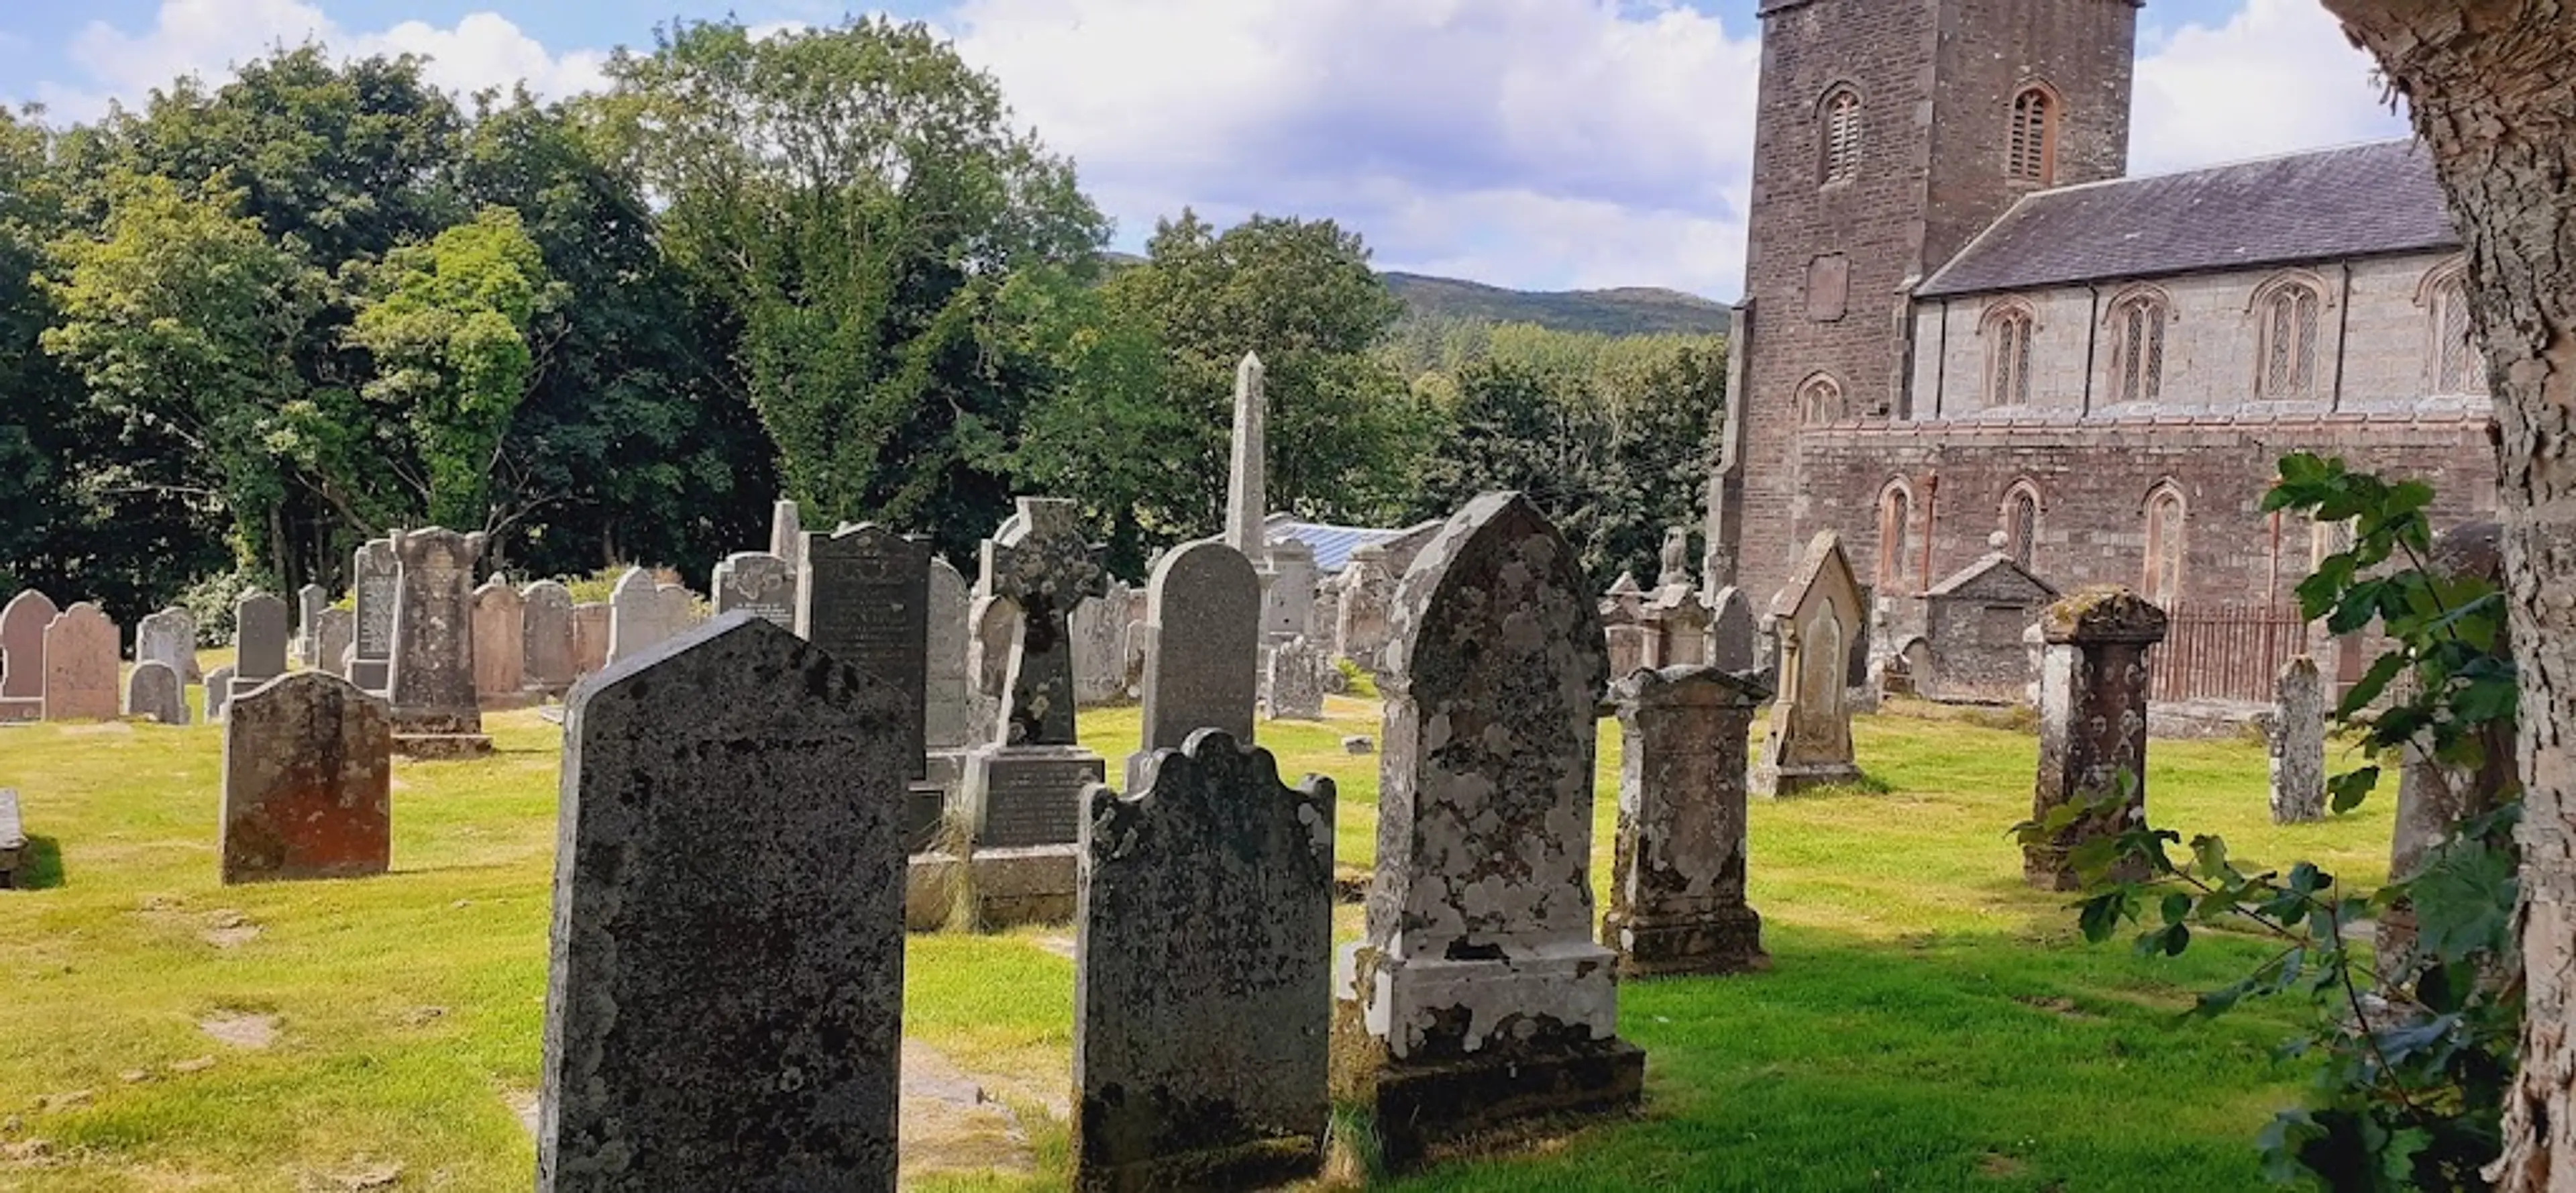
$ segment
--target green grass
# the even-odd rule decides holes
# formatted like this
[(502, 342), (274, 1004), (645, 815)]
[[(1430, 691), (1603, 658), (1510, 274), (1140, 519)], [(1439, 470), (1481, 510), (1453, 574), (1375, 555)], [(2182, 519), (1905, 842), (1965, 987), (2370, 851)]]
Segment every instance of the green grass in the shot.
[[(8, 1158), (45, 1142), (44, 1160), (0, 1158), (0, 1190), (293, 1190), (375, 1162), (401, 1165), (400, 1189), (525, 1189), (534, 1149), (513, 1110), (538, 1084), (559, 731), (527, 712), (490, 718), (502, 752), (491, 760), (398, 768), (394, 875), (363, 881), (222, 888), (214, 877), (220, 729), (127, 725), (0, 729), (0, 784), (23, 792), (29, 828), (62, 871), (46, 889), (0, 893), (0, 1150)], [(1753, 806), (1751, 888), (1777, 968), (1764, 976), (1630, 984), (1622, 989), (1623, 1034), (1649, 1051), (1649, 1102), (1643, 1115), (1439, 1168), (1401, 1184), (1419, 1189), (2104, 1190), (2242, 1189), (2259, 1185), (2250, 1140), (2273, 1110), (2294, 1101), (2305, 1071), (2270, 1059), (2294, 1009), (2265, 1007), (2213, 1023), (2178, 1022), (2177, 1011), (2255, 956), (2253, 941), (2216, 940), (2175, 961), (2075, 941), (2062, 900), (2023, 888), (2005, 828), (2027, 813), (2034, 742), (2027, 734), (1891, 716), (1863, 719), (1856, 729), (1863, 766), (1888, 793), (1824, 795)], [(1037, 929), (990, 937), (916, 936), (908, 952), (908, 1029), (1026, 1111), (1064, 1098), (1072, 969)], [(2383, 869), (2389, 823), (2384, 801), (2322, 826), (2269, 825), (2260, 749), (2242, 742), (2156, 743), (2148, 798), (2160, 824), (2228, 834), (2239, 855), (2282, 861), (2305, 856), (2366, 885)], [(1336, 699), (1325, 724), (1262, 726), (1285, 774), (1330, 773), (1340, 786), (1337, 855), (1347, 868), (1372, 858), (1378, 759), (1344, 753), (1345, 734), (1379, 735), (1373, 705)], [(1037, 1177), (939, 1178), (933, 1188), (1060, 1188), (1066, 1145), (1060, 1125), (1033, 1132)], [(249, 1051), (210, 1041), (198, 1022), (225, 1012), (276, 1016), (279, 1043)], [(1137, 735), (1133, 709), (1086, 715), (1086, 738), (1117, 766)], [(1617, 733), (1604, 723), (1596, 882), (1606, 883)], [(239, 918), (261, 932), (227, 950), (204, 935)], [(211, 1055), (202, 1072), (170, 1067)]]

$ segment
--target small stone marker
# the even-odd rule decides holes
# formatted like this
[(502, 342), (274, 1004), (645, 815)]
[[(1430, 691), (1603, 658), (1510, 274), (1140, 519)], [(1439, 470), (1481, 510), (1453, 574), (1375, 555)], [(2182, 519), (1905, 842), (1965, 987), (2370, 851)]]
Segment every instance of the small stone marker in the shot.
[(319, 584), (306, 584), (297, 589), (296, 600), (297, 615), (295, 646), (298, 661), (307, 669), (318, 669), (322, 662), (319, 647), (318, 627), (321, 614), (331, 603), (329, 591)]
[(964, 750), (985, 743), (975, 736), (975, 692), (969, 668), (970, 643), (968, 586), (958, 571), (945, 558), (932, 557), (927, 588), (924, 738), (930, 756), (929, 777), (951, 787), (962, 775)]
[(1719, 589), (1711, 605), (1711, 619), (1708, 633), (1710, 665), (1722, 671), (1739, 672), (1751, 671), (1762, 665), (1757, 647), (1757, 628), (1750, 604), (1738, 589), (1730, 586)]
[(567, 587), (553, 580), (539, 580), (522, 588), (523, 614), (522, 653), (526, 684), (544, 694), (561, 695), (578, 677), (574, 604)]
[(2275, 824), (2323, 821), (2326, 811), (2325, 742), (2326, 696), (2317, 662), (2304, 654), (2287, 662), (2278, 678), (2276, 704), (2267, 737), (2270, 784), (2270, 807)]
[(1378, 864), (1368, 899), (1365, 939), (1344, 952), (1337, 976), (1337, 1056), (1351, 1066), (1336, 1078), (1353, 1100), (1371, 1104), (1388, 1163), (1401, 1168), (1419, 1159), (1429, 1141), (1547, 1112), (1611, 1110), (1639, 1100), (1645, 1054), (1616, 1036), (1615, 954), (1595, 942), (1589, 874), (1597, 710), (1608, 674), (1602, 622), (1567, 541), (1521, 494), (1491, 493), (1470, 502), (1422, 551), (1400, 587), (1383, 722)]
[(1341, 597), (1337, 613), (1338, 623), (1334, 637), (1337, 653), (1373, 675), (1382, 669), (1382, 655), (1389, 639), (1393, 598), (1400, 577), (1391, 572), (1386, 548), (1380, 543), (1365, 543), (1354, 550), (1339, 580)]
[[(1273, 757), (1218, 730), (1200, 729), (1180, 749), (1159, 751), (1145, 768), (1143, 792), (1125, 799), (1101, 786), (1090, 790), (1076, 940), (1074, 1186), (1084, 1190), (1265, 1188), (1314, 1175), (1320, 1168), (1329, 1113), (1328, 1072), (1335, 790), (1331, 780), (1311, 776), (1295, 790), (1281, 784)], [(1226, 555), (1250, 579), (1249, 564), (1230, 547), (1206, 544)]]
[(527, 686), (525, 652), (526, 644), (526, 603), (519, 590), (497, 579), (473, 590), (472, 620), (474, 681), (478, 704), (502, 708), (520, 701)]
[(787, 562), (790, 570), (801, 570), (805, 543), (799, 508), (796, 501), (781, 499), (773, 503), (773, 519), (768, 553)]
[(175, 670), (162, 661), (148, 659), (136, 664), (128, 675), (123, 713), (129, 717), (143, 717), (164, 725), (188, 725), (190, 717), (184, 686)]
[(367, 541), (353, 553), (352, 567), (355, 619), (355, 654), (348, 679), (364, 690), (380, 693), (388, 691), (394, 646), (394, 623), (400, 599), (400, 566), (389, 538)]
[(573, 692), (566, 724), (537, 1179), (539, 1193), (747, 1190), (892, 1190), (895, 1186), (903, 966), (904, 866), (899, 820), (909, 759), (907, 700), (894, 689), (763, 619), (737, 612), (612, 667)]
[(468, 757), (490, 753), (491, 740), (484, 735), (475, 686), (475, 636), (472, 631), (473, 575), (484, 545), (484, 536), (433, 527), (424, 530), (395, 532), (391, 545), (401, 564), (390, 694), (396, 731), (396, 749), (417, 759)]
[(320, 671), (290, 673), (233, 698), (225, 730), (220, 874), (224, 883), (353, 877), (384, 873), (390, 862), (392, 711), (385, 701)]
[(134, 634), (134, 657), (136, 661), (159, 661), (168, 666), (185, 682), (202, 677), (196, 662), (196, 627), (193, 619), (185, 610), (173, 607), (146, 615), (137, 623)]
[(1318, 669), (1325, 664), (1321, 655), (1305, 637), (1299, 635), (1274, 641), (1268, 659), (1269, 675), (1267, 706), (1268, 718), (1274, 720), (1320, 720), (1323, 715), (1323, 691)]
[(321, 611), (317, 619), (316, 637), (317, 668), (346, 679), (350, 661), (349, 657), (354, 644), (355, 618), (354, 611), (332, 607)]
[(18, 592), (0, 612), (0, 721), (36, 720), (42, 716), (45, 682), (44, 636), (47, 628), (62, 610), (43, 593), (30, 589)]
[(1257, 690), (1261, 599), (1260, 580), (1247, 557), (1220, 541), (1187, 543), (1164, 554), (1149, 580), (1141, 744), (1126, 770), (1131, 791), (1144, 788), (1143, 765), (1157, 750), (1181, 748), (1198, 729), (1216, 729), (1238, 743), (1251, 743)]
[(235, 603), (236, 651), (232, 694), (235, 698), (286, 672), (291, 634), (289, 606), (283, 598), (254, 590), (241, 596)]
[(25, 860), (28, 842), (24, 829), (18, 793), (14, 789), (0, 788), (0, 889), (11, 889), (18, 885)]
[(798, 619), (798, 575), (785, 558), (772, 553), (746, 552), (726, 556), (715, 569), (710, 590), (717, 615), (740, 610), (762, 617), (784, 628), (794, 628)]
[[(2073, 822), (2046, 842), (2024, 845), (2025, 880), (2042, 890), (2075, 890), (2081, 883), (2067, 856), (2086, 839), (2116, 834), (2145, 822), (2148, 734), (2149, 648), (2164, 639), (2168, 622), (2164, 611), (2125, 588), (2107, 587), (2078, 591), (2046, 609), (2039, 624), (2046, 644), (2042, 663), (2038, 771), (2032, 819), (2041, 822), (2061, 804), (2115, 800), (2120, 802)], [(2123, 863), (2116, 875), (2144, 878), (2137, 867)]]
[(573, 653), (577, 675), (585, 677), (607, 667), (614, 622), (613, 605), (603, 602), (582, 602), (573, 607)]
[(1779, 697), (1773, 705), (1768, 736), (1750, 785), (1755, 795), (1780, 796), (1819, 786), (1853, 782), (1861, 776), (1854, 760), (1848, 692), (1852, 648), (1864, 630), (1866, 604), (1835, 531), (1816, 534), (1795, 577), (1772, 606), (1770, 622), (1780, 645)]
[(1748, 676), (1701, 666), (1639, 671), (1613, 686), (1624, 742), (1610, 906), (1602, 920), (1600, 941), (1619, 952), (1622, 975), (1727, 974), (1770, 968), (1760, 944), (1760, 916), (1746, 903), (1748, 734), (1754, 711), (1772, 693)]
[(653, 576), (640, 568), (630, 568), (615, 585), (609, 602), (610, 622), (605, 664), (612, 665), (643, 653), (670, 636), (671, 628), (663, 622), (663, 610)]
[(231, 691), (234, 668), (225, 665), (208, 674), (204, 690), (206, 720), (210, 723), (223, 722), (226, 717), (226, 711), (231, 699)]
[(48, 721), (112, 720), (120, 716), (119, 661), (119, 630), (97, 605), (80, 601), (56, 616), (43, 633), (44, 717)]

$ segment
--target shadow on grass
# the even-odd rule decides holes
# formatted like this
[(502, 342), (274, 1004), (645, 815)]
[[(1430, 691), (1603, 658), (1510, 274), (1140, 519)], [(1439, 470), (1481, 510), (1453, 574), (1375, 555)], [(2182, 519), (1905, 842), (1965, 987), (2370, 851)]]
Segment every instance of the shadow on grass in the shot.
[(21, 890), (36, 890), (56, 888), (65, 885), (66, 874), (59, 842), (54, 838), (31, 834), (27, 838), (18, 869), (11, 877), (10, 888)]

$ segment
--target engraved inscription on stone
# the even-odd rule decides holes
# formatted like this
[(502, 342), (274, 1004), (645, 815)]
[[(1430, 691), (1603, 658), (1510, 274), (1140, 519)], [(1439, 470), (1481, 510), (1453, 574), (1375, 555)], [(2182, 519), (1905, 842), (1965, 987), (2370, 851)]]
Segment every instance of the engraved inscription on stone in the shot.
[(1097, 758), (1056, 760), (1015, 759), (992, 767), (987, 774), (983, 827), (976, 840), (980, 848), (1017, 848), (1065, 844), (1078, 840), (1081, 811), (1080, 792), (1101, 777), (1101, 763)]

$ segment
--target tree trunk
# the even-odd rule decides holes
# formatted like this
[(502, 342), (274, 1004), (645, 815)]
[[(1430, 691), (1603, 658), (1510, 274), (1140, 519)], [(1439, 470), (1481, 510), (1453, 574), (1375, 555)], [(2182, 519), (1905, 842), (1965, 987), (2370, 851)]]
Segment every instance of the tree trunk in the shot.
[(2506, 1193), (2576, 1193), (2576, 818), (2576, 684), (2576, 195), (2576, 0), (2323, 0), (2357, 43), (2377, 57), (2392, 87), (2410, 101), (2416, 131), (2428, 146), (2467, 249), (2470, 301), (2495, 392), (2507, 593), (2520, 678), (2519, 759), (2526, 805), (2519, 836), (2523, 860), (2519, 922), (2528, 1001), (2516, 1084), (2506, 1110), (2504, 1152), (2487, 1173)]

